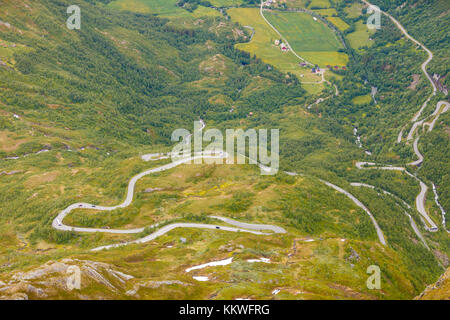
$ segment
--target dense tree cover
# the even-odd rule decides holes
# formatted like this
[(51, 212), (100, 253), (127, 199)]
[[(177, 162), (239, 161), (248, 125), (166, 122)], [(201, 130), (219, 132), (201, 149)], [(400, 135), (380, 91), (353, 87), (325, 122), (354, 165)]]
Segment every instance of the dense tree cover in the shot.
[[(448, 124), (450, 119), (448, 112), (447, 114), (442, 115), (437, 124), (435, 129), (430, 133), (424, 136), (420, 142), (420, 145), (427, 158), (420, 170), (421, 175), (434, 182), (437, 187), (439, 196), (439, 200), (445, 211), (450, 213), (450, 188), (447, 187), (450, 185), (450, 152), (449, 145)], [(447, 215), (447, 228), (449, 228), (449, 219)]]
[[(208, 21), (200, 28), (181, 28), (156, 17), (128, 13), (110, 12), (105, 19), (96, 6), (83, 11), (83, 26), (80, 31), (71, 33), (64, 30), (63, 13), (68, 2), (45, 2), (48, 12), (46, 17), (32, 17), (38, 25), (51, 34), (47, 38), (40, 40), (10, 33), (5, 34), (6, 40), (33, 47), (34, 51), (15, 54), (17, 71), (5, 69), (0, 70), (4, 75), (5, 86), (12, 90), (3, 90), (0, 97), (5, 104), (18, 107), (20, 111), (26, 109), (47, 113), (47, 117), (61, 125), (86, 128), (97, 124), (101, 138), (112, 137), (142, 144), (168, 143), (171, 131), (204, 116), (219, 120), (228, 116), (228, 107), (219, 110), (208, 102), (211, 96), (206, 89), (191, 84), (202, 79), (204, 75), (199, 72), (199, 64), (213, 54), (221, 53), (233, 60), (236, 65), (230, 77), (215, 89), (229, 95), (233, 101), (239, 100), (239, 94), (251, 81), (243, 80), (257, 75), (271, 80), (274, 84), (265, 90), (256, 92), (250, 97), (246, 97), (242, 104), (248, 106), (239, 110), (238, 117), (242, 117), (250, 108), (274, 112), (290, 99), (302, 96), (304, 92), (293, 75), (289, 80), (276, 70), (268, 71), (266, 65), (244, 53), (233, 49), (234, 43), (241, 39), (232, 39), (226, 33), (228, 28), (219, 33), (208, 31), (218, 22)], [(126, 51), (138, 50), (146, 63), (142, 66), (135, 58), (121, 50), (108, 34), (110, 28), (127, 28), (137, 40), (146, 39), (151, 42), (130, 47)], [(67, 107), (65, 112), (52, 112), (46, 108), (48, 101), (46, 96)], [(98, 112), (105, 113), (109, 121), (133, 124), (111, 126), (108, 122), (98, 120)], [(207, 40), (217, 44), (212, 52), (204, 47)], [(34, 85), (32, 89), (19, 84), (25, 81)], [(80, 116), (92, 116), (80, 124)], [(104, 106), (106, 110), (97, 110), (96, 105)], [(49, 19), (57, 20), (48, 24)], [(239, 69), (240, 64), (247, 67)], [(153, 131), (151, 136), (146, 132)], [(170, 56), (164, 53), (170, 51)]]
[(382, 10), (386, 10), (395, 17), (403, 24), (410, 34), (423, 43), (435, 53), (435, 59), (430, 65), (429, 71), (431, 74), (436, 73), (442, 76), (448, 88), (450, 85), (450, 80), (448, 76), (450, 71), (450, 66), (448, 53), (450, 48), (449, 37), (450, 33), (449, 18), (450, 2), (445, 0), (408, 0), (404, 1), (400, 0), (393, 1), (389, 0), (375, 0), (371, 3), (378, 5)]
[(212, 6), (210, 2), (205, 0), (180, 0), (177, 2), (177, 6), (181, 7), (191, 12), (195, 11), (198, 7), (199, 5), (203, 6), (208, 7)]
[[(404, 41), (398, 29), (391, 23), (385, 23), (381, 31), (376, 32), (373, 36), (374, 43), (370, 48), (366, 47), (361, 51), (357, 51), (350, 48), (347, 50), (352, 58), (349, 63), (347, 71), (335, 71), (344, 78), (337, 84), (340, 89), (341, 94), (337, 97), (328, 100), (317, 108), (317, 112), (325, 113), (343, 123), (357, 127), (359, 132), (363, 137), (363, 144), (370, 146), (371, 152), (380, 155), (386, 154), (390, 149), (401, 128), (408, 120), (408, 114), (412, 114), (423, 102), (423, 97), (420, 93), (425, 93), (429, 92), (426, 82), (422, 82), (415, 91), (408, 88), (413, 80), (413, 74), (421, 74), (420, 65), (416, 61), (425, 60), (425, 56), (422, 52), (413, 50), (411, 43)], [(377, 92), (375, 98), (361, 104), (356, 104), (354, 99), (361, 96), (371, 96), (372, 88), (376, 88)], [(347, 23), (353, 23), (365, 17), (361, 17)], [(408, 152), (405, 156), (411, 156)]]

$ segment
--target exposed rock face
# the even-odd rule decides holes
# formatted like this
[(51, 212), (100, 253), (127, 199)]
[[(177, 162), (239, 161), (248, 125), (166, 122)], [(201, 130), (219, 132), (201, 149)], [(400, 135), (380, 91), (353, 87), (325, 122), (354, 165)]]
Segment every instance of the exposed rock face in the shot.
[[(128, 287), (133, 287), (135, 283), (127, 283), (135, 278), (134, 277), (119, 271), (109, 264), (85, 260), (71, 259), (64, 259), (60, 261), (50, 261), (40, 267), (34, 268), (26, 272), (14, 272), (6, 279), (0, 280), (0, 299), (58, 299), (62, 298), (75, 299), (98, 299), (119, 298), (123, 297)], [(85, 291), (89, 291), (89, 297), (81, 294)]]
[(38, 267), (33, 268), (25, 272), (13, 272), (1, 278), (0, 283), (0, 300), (32, 300), (47, 299), (51, 300), (58, 299), (81, 299), (85, 300), (92, 299), (98, 300), (103, 299), (138, 299), (150, 290), (158, 290), (162, 287), (183, 287), (192, 286), (192, 284), (173, 279), (137, 279), (133, 276), (120, 271), (110, 264), (86, 260), (72, 259), (63, 259), (59, 261), (50, 261)]
[(446, 272), (442, 275), (436, 283), (427, 287), (419, 296), (414, 299), (419, 300), (450, 300), (450, 268), (447, 268)]

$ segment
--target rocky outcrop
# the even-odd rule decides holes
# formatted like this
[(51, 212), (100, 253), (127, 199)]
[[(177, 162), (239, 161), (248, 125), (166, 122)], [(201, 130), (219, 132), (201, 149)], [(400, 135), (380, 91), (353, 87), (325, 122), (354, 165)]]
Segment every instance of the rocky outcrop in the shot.
[(87, 298), (96, 299), (111, 299), (124, 297), (128, 287), (133, 287), (135, 283), (129, 283), (134, 277), (117, 270), (111, 265), (104, 263), (86, 260), (70, 259), (64, 259), (60, 261), (50, 261), (43, 265), (24, 272), (15, 272), (9, 275), (7, 279), (0, 280), (0, 299), (5, 299), (9, 300), (18, 299), (59, 299), (63, 298), (72, 299), (86, 299), (86, 292), (90, 292)]
[(138, 279), (133, 276), (118, 270), (115, 266), (105, 263), (87, 260), (71, 259), (63, 259), (59, 261), (50, 261), (41, 266), (33, 268), (27, 271), (14, 272), (0, 278), (0, 300), (31, 300), (80, 299), (84, 300), (89, 299), (95, 300), (108, 299), (139, 299), (144, 297), (152, 290), (159, 290), (163, 287), (171, 287), (176, 288), (192, 286), (193, 284), (174, 279), (154, 279), (142, 278)]
[(447, 268), (446, 272), (442, 275), (436, 283), (427, 287), (419, 296), (414, 299), (419, 300), (450, 300), (450, 268)]

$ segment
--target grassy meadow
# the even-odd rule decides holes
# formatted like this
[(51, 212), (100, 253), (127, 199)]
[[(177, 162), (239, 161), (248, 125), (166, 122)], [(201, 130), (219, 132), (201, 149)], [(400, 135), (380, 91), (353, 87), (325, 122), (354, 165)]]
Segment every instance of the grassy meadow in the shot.
[(337, 37), (330, 28), (320, 21), (305, 13), (291, 12), (280, 12), (270, 11), (265, 13), (266, 17), (286, 38), (297, 53), (309, 61), (320, 66), (333, 65), (346, 65), (348, 58), (345, 53), (337, 52), (342, 46)]
[[(279, 38), (278, 34), (263, 20), (259, 13), (259, 9), (253, 8), (234, 8), (227, 11), (232, 20), (242, 25), (248, 25), (253, 27), (255, 31), (252, 41), (245, 43), (240, 43), (236, 45), (237, 49), (245, 51), (254, 54), (264, 62), (272, 65), (285, 73), (289, 72), (297, 75), (302, 82), (319, 82), (321, 79), (318, 75), (312, 74), (309, 68), (303, 68), (299, 66), (300, 60), (290, 52), (282, 52), (279, 47), (274, 44)], [(317, 85), (318, 88), (310, 88), (313, 90), (317, 90), (320, 92), (323, 86)]]

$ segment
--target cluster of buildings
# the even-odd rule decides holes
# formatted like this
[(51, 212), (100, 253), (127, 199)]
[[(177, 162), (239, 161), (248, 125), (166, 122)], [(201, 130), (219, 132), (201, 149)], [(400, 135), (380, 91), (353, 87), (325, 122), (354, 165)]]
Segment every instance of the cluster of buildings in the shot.
[(281, 51), (285, 52), (289, 50), (288, 46), (284, 43), (281, 41), (277, 39), (277, 40), (274, 41), (275, 45), (280, 47)]
[(271, 6), (271, 5), (276, 3), (276, 0), (267, 0), (262, 4), (265, 6)]

